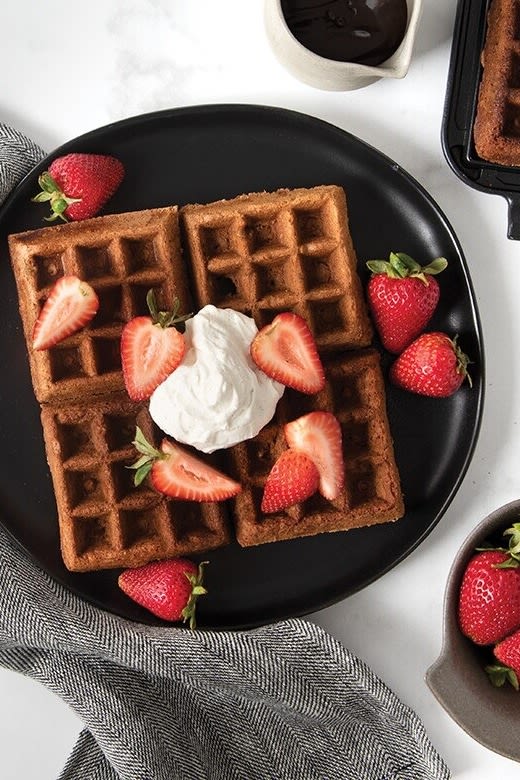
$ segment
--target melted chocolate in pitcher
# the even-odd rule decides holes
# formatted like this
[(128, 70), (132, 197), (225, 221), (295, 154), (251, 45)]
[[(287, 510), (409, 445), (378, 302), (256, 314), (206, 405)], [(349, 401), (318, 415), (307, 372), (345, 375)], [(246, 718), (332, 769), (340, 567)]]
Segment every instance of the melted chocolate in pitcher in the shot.
[(407, 21), (407, 7), (406, 0), (320, 0), (282, 0), (281, 7), (291, 33), (306, 48), (321, 56), (332, 60), (358, 63), (368, 65), (378, 65), (390, 57), (396, 50), (404, 37)]

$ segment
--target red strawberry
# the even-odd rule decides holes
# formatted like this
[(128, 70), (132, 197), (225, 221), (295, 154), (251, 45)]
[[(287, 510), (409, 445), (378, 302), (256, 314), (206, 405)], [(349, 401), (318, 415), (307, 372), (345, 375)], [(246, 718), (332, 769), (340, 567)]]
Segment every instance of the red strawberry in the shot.
[(446, 397), (452, 395), (461, 385), (466, 377), (471, 387), (471, 380), (466, 368), (470, 361), (457, 345), (456, 340), (441, 332), (430, 332), (421, 335), (407, 347), (395, 361), (390, 370), (390, 379), (396, 385), (411, 392), (432, 397)]
[(97, 294), (91, 286), (74, 275), (68, 275), (60, 278), (55, 282), (34, 326), (33, 331), (33, 347), (36, 351), (50, 348), (82, 328), (92, 319), (99, 309), (99, 300)]
[(413, 341), (425, 328), (437, 306), (440, 295), (438, 282), (432, 275), (440, 273), (447, 265), (445, 258), (438, 258), (423, 267), (407, 254), (391, 252), (388, 261), (378, 260), (368, 261), (367, 266), (373, 274), (368, 284), (367, 295), (369, 307), (383, 346), (392, 353), (399, 353)]
[(509, 634), (520, 628), (520, 566), (506, 551), (497, 549), (480, 551), (470, 561), (464, 573), (459, 593), (458, 618), (461, 631), (475, 643), (481, 645), (493, 644), (501, 640)]
[(257, 333), (251, 344), (250, 353), (255, 364), (271, 378), (299, 391), (308, 394), (313, 394), (323, 389), (325, 385), (325, 375), (311, 331), (303, 318), (293, 313), (283, 312), (275, 317), (272, 322)]
[(319, 480), (319, 473), (317, 467), (309, 457), (301, 452), (294, 451), (289, 449), (283, 452), (281, 456), (277, 459), (266, 480), (261, 506), (261, 510), (266, 513), (273, 512), (289, 507), (306, 499), (317, 491)]
[(198, 565), (187, 559), (179, 558), (175, 559), (153, 562), (138, 568), (125, 570), (119, 575), (118, 582), (119, 586), (127, 596), (163, 620), (188, 622), (193, 630), (196, 626), (195, 613), (197, 598), (207, 593), (203, 585), (203, 562)]
[(315, 411), (301, 417), (285, 425), (284, 431), (287, 442), (290, 448), (305, 453), (315, 464), (319, 472), (319, 491), (326, 499), (335, 500), (342, 490), (344, 485), (344, 462), (342, 448), (342, 436), (340, 424), (332, 413), (323, 411)]
[(134, 444), (142, 456), (130, 467), (136, 470), (134, 482), (138, 486), (149, 474), (153, 488), (159, 492), (172, 498), (203, 502), (213, 502), (228, 499), (242, 490), (239, 484), (171, 441), (164, 439), (159, 450), (150, 445), (139, 428), (137, 428)]
[(123, 165), (116, 157), (96, 154), (72, 153), (53, 160), (48, 170), (40, 174), (38, 182), (42, 190), (32, 200), (36, 202), (50, 202), (51, 216), (44, 219), (53, 221), (59, 218), (65, 221), (69, 219), (75, 221), (93, 217), (98, 213), (120, 185), (125, 173)]
[(143, 400), (150, 397), (156, 387), (164, 381), (181, 362), (186, 350), (184, 335), (172, 326), (184, 321), (191, 315), (177, 316), (179, 303), (177, 299), (171, 312), (158, 312), (153, 290), (149, 290), (147, 299), (150, 315), (137, 317), (128, 322), (123, 329), (121, 339), (121, 354), (123, 374), (127, 392), (132, 400)]
[(506, 681), (510, 682), (516, 690), (519, 690), (520, 672), (520, 630), (518, 630), (504, 639), (496, 645), (493, 652), (497, 660), (502, 663), (499, 665), (490, 665), (486, 666), (486, 670), (493, 684), (498, 687), (502, 686)]

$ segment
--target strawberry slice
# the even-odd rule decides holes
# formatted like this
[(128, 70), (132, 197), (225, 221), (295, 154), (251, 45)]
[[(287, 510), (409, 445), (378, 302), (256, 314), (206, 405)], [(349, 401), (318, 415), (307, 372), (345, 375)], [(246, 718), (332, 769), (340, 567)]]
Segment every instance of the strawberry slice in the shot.
[(326, 498), (330, 500), (336, 499), (344, 487), (344, 460), (343, 456), (341, 427), (337, 419), (332, 413), (324, 411), (315, 411), (301, 417), (285, 425), (284, 430), (287, 443), (292, 450), (305, 453), (315, 464), (319, 472), (319, 492)]
[(134, 484), (139, 485), (149, 474), (153, 488), (159, 492), (172, 498), (203, 502), (214, 502), (224, 500), (236, 495), (241, 489), (241, 485), (169, 440), (163, 439), (159, 451), (146, 440), (141, 430), (137, 427), (134, 445), (142, 456), (130, 467), (135, 470)]
[(286, 449), (276, 461), (267, 478), (262, 499), (261, 510), (266, 513), (275, 512), (293, 505), (306, 499), (317, 491), (319, 479), (319, 472), (312, 460), (303, 453)]
[(251, 344), (250, 353), (255, 364), (271, 378), (287, 386), (307, 394), (315, 394), (325, 387), (325, 375), (311, 331), (303, 318), (293, 313), (283, 312), (275, 317), (272, 323), (262, 328), (256, 335)]
[(139, 316), (129, 321), (123, 329), (121, 337), (121, 357), (124, 381), (128, 394), (132, 400), (143, 400), (149, 398), (158, 385), (162, 383), (175, 369), (181, 362), (186, 350), (184, 335), (173, 326), (188, 319), (191, 315), (177, 316), (179, 302), (176, 298), (172, 312), (158, 311), (154, 293), (151, 289), (147, 295), (147, 302), (151, 316)]
[(97, 312), (99, 307), (99, 299), (93, 288), (87, 283), (73, 275), (66, 275), (56, 281), (41, 311), (33, 329), (33, 349), (38, 350), (48, 349), (84, 327), (94, 316)]

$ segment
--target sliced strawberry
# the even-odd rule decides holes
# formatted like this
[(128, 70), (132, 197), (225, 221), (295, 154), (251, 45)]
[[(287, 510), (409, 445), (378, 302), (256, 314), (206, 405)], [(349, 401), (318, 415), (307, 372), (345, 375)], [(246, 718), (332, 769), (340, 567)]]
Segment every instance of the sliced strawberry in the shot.
[(337, 419), (332, 413), (324, 411), (315, 411), (301, 417), (285, 425), (284, 432), (288, 445), (292, 450), (305, 453), (315, 464), (319, 472), (319, 491), (326, 498), (330, 500), (337, 498), (343, 488), (345, 472), (342, 444), (341, 428)]
[(99, 300), (93, 288), (87, 283), (72, 274), (62, 277), (56, 281), (40, 313), (33, 330), (33, 349), (38, 350), (48, 349), (84, 327), (94, 316), (97, 312), (99, 307)]
[(136, 471), (134, 482), (138, 486), (149, 473), (152, 485), (157, 491), (172, 498), (203, 502), (221, 501), (236, 495), (241, 489), (241, 485), (220, 472), (171, 441), (163, 439), (159, 451), (150, 445), (139, 428), (137, 428), (134, 444), (141, 455), (137, 462), (132, 466)]
[(250, 353), (255, 364), (271, 378), (299, 391), (308, 394), (317, 393), (325, 387), (325, 377), (323, 367), (311, 331), (303, 318), (293, 313), (283, 312), (275, 317), (272, 322), (257, 333), (250, 347)]
[(188, 316), (177, 316), (178, 300), (176, 300), (174, 309), (170, 312), (159, 312), (157, 308), (153, 290), (149, 290), (147, 300), (151, 315), (137, 317), (128, 322), (123, 329), (121, 339), (121, 354), (123, 374), (127, 392), (132, 400), (143, 400), (150, 397), (154, 390), (175, 370), (182, 360), (186, 349), (184, 335), (172, 326), (187, 319)]
[(266, 513), (275, 512), (293, 505), (306, 499), (316, 492), (319, 480), (319, 473), (314, 463), (303, 453), (286, 449), (276, 461), (267, 478), (262, 499), (261, 510)]

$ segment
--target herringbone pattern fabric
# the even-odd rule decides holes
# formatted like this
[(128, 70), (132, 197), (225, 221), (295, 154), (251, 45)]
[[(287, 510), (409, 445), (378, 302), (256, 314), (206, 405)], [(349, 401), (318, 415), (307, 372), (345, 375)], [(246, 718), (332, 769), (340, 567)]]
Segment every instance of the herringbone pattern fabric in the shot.
[[(137, 625), (111, 615), (80, 600), (35, 566), (0, 527), (0, 664), (35, 679), (60, 696), (80, 717), (86, 726), (59, 780), (446, 780), (451, 775), (430, 741), (419, 718), (362, 662), (321, 629), (306, 620), (292, 620), (245, 633), (195, 631)], [(27, 157), (15, 163), (11, 157), (32, 146), (2, 125), (7, 145), (0, 144), (0, 183), (12, 182), (9, 171), (28, 169)]]
[(0, 206), (11, 190), (45, 155), (40, 147), (24, 135), (4, 123), (0, 123)]

